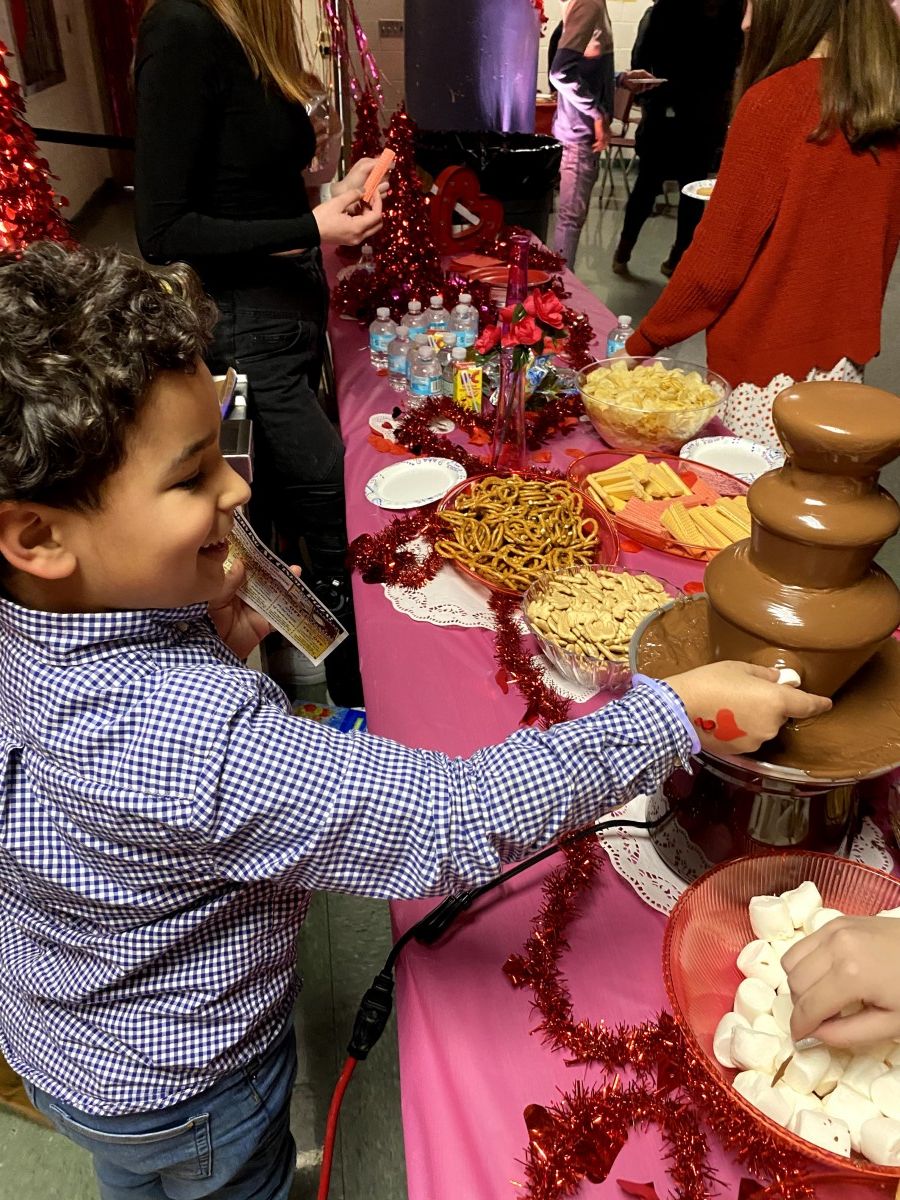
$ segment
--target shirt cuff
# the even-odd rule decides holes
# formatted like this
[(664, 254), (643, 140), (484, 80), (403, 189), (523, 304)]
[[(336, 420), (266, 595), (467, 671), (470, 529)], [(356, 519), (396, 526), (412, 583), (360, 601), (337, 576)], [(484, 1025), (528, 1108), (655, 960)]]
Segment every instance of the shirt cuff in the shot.
[(689, 735), (691, 742), (691, 754), (697, 754), (701, 748), (700, 742), (695, 728), (679, 696), (669, 685), (662, 681), (640, 674), (633, 674), (632, 679), (632, 684), (646, 686), (665, 702), (673, 714), (681, 723)]
[(625, 344), (625, 348), (629, 355), (638, 357), (655, 355), (662, 348), (649, 340), (639, 327), (629, 338)]

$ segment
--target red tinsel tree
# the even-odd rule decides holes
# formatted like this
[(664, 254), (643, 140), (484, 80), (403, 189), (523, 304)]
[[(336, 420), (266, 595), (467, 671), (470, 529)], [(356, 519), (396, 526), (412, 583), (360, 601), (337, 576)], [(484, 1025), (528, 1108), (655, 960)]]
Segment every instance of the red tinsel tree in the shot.
[(67, 204), (65, 199), (57, 200), (49, 181), (51, 176), (48, 162), (40, 156), (32, 129), (24, 119), (25, 108), (19, 85), (10, 77), (5, 61), (9, 49), (0, 41), (0, 253), (18, 253), (34, 241), (53, 240), (68, 244), (72, 242), (70, 230), (59, 212), (57, 204)]
[(350, 165), (365, 157), (377, 157), (382, 150), (383, 138), (380, 122), (380, 104), (377, 97), (369, 90), (358, 95), (354, 100), (355, 116), (354, 134), (350, 152)]

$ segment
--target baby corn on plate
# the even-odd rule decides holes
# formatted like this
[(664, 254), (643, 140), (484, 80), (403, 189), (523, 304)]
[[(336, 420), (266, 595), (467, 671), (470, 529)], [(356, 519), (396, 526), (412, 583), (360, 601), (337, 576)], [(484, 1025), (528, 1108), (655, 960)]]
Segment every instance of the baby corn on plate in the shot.
[(747, 485), (733, 476), (701, 464), (671, 456), (638, 454), (604, 451), (582, 457), (569, 471), (569, 479), (599, 506), (609, 512), (622, 533), (647, 546), (705, 562), (719, 550), (750, 535), (750, 518), (746, 499)]

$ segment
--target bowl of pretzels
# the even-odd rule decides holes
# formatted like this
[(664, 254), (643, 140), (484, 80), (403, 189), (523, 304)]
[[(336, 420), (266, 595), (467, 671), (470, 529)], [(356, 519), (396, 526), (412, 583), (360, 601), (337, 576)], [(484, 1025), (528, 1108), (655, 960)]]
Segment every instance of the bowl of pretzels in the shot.
[(623, 691), (630, 684), (629, 647), (634, 632), (645, 617), (681, 594), (678, 588), (666, 580), (644, 573), (632, 572), (620, 566), (586, 565), (546, 573), (530, 587), (523, 598), (523, 617), (527, 626), (537, 639), (544, 654), (560, 675), (574, 683), (615, 693)]
[(616, 562), (619, 551), (618, 535), (611, 519), (603, 509), (566, 480), (542, 474), (499, 470), (464, 480), (445, 496), (436, 509), (441, 528), (434, 550), (464, 574), (500, 594), (520, 597), (546, 572), (582, 565)]

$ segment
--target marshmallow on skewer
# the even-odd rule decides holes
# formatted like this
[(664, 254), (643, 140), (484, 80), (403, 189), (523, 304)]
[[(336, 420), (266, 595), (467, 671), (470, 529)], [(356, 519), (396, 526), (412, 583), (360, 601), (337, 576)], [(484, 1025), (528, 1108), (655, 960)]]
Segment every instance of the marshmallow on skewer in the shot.
[(815, 1094), (821, 1098), (833, 1091), (842, 1078), (844, 1070), (851, 1060), (852, 1056), (848, 1051), (832, 1048), (830, 1049), (831, 1061), (829, 1067), (822, 1079), (815, 1089)]
[(793, 1008), (793, 1001), (791, 995), (782, 995), (777, 993), (772, 1008), (772, 1018), (782, 1035), (790, 1035), (790, 1024)]
[(743, 1017), (750, 1025), (758, 1017), (765, 1013), (771, 1013), (775, 997), (775, 992), (772, 986), (757, 978), (745, 978), (739, 985), (735, 994), (734, 1011)]
[(861, 1143), (861, 1129), (864, 1122), (881, 1114), (876, 1105), (870, 1100), (842, 1083), (838, 1083), (834, 1090), (823, 1099), (823, 1108), (827, 1114), (841, 1120), (849, 1127), (852, 1149), (859, 1151)]
[(871, 1161), (877, 1164), (893, 1167), (900, 1166), (900, 1121), (884, 1116), (868, 1119), (862, 1126), (860, 1141), (862, 1153)]
[(737, 967), (746, 978), (756, 978), (762, 980), (774, 989), (786, 979), (786, 974), (780, 963), (780, 956), (769, 942), (761, 939), (757, 939), (747, 944), (741, 951), (736, 960)]
[(873, 1056), (858, 1054), (852, 1057), (849, 1063), (845, 1066), (840, 1082), (857, 1092), (868, 1100), (872, 1098), (872, 1085), (879, 1077), (888, 1073), (888, 1068), (882, 1060)]
[(804, 924), (804, 929), (805, 933), (810, 934), (816, 932), (830, 922), (845, 915), (837, 909), (821, 908), (811, 914), (809, 918)]
[(800, 930), (815, 912), (824, 907), (822, 898), (815, 884), (808, 880), (803, 882), (795, 888), (782, 893), (780, 898), (784, 900), (787, 905), (794, 928)]
[(900, 1120), (900, 1069), (892, 1068), (883, 1073), (872, 1082), (870, 1092), (871, 1098), (883, 1115), (896, 1120)]
[(770, 940), (778, 938), (790, 938), (795, 930), (787, 904), (780, 896), (762, 895), (751, 899), (749, 903), (749, 917), (751, 926), (758, 939)]
[(825, 1046), (816, 1046), (808, 1049), (796, 1051), (787, 1066), (783, 1076), (784, 1081), (791, 1087), (802, 1094), (811, 1094), (819, 1086), (829, 1067), (831, 1060), (830, 1052)]
[(733, 1028), (730, 1050), (730, 1055), (736, 1065), (745, 1070), (756, 1070), (771, 1076), (776, 1068), (776, 1059), (780, 1052), (782, 1043), (779, 1037), (764, 1033), (738, 1024)]
[(713, 1050), (716, 1060), (725, 1067), (733, 1068), (737, 1066), (731, 1055), (731, 1045), (732, 1033), (737, 1026), (749, 1027), (749, 1024), (745, 1018), (734, 1012), (729, 1012), (724, 1015), (717, 1026), (713, 1036)]
[(851, 1143), (849, 1129), (843, 1121), (816, 1111), (807, 1109), (799, 1111), (792, 1127), (793, 1131), (806, 1141), (844, 1157), (850, 1157)]

